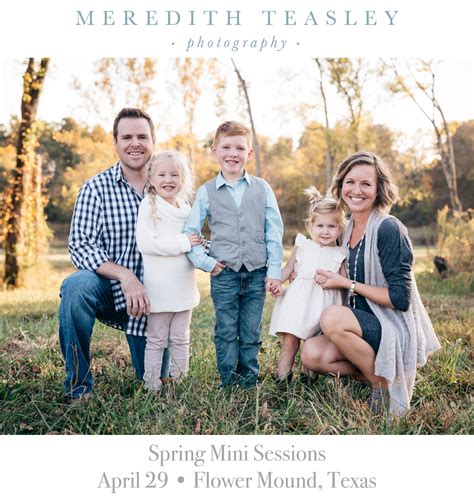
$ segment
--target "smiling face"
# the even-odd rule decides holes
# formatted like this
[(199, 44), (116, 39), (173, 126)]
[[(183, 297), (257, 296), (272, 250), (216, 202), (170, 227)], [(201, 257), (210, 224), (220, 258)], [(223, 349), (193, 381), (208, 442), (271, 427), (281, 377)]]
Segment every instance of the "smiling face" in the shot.
[(145, 172), (145, 167), (152, 155), (153, 151), (153, 144), (152, 133), (149, 124), (145, 118), (123, 118), (118, 122), (117, 129), (117, 137), (115, 143), (116, 150), (125, 176), (128, 171), (140, 171)]
[(182, 176), (173, 161), (168, 159), (165, 159), (152, 166), (152, 170), (149, 177), (150, 184), (154, 187), (157, 194), (162, 198), (173, 206), (177, 205), (176, 200), (182, 188), (183, 182)]
[(343, 180), (341, 194), (343, 200), (353, 214), (359, 214), (370, 213), (375, 207), (375, 203), (377, 195), (377, 174), (374, 166), (366, 164), (358, 164), (353, 167), (346, 175)]
[(336, 246), (336, 241), (342, 230), (336, 212), (330, 212), (325, 214), (316, 214), (314, 221), (311, 227), (311, 234), (312, 240), (321, 246)]
[(217, 161), (222, 171), (223, 177), (228, 181), (232, 182), (236, 181), (242, 177), (244, 172), (245, 166), (250, 158), (253, 151), (250, 147), (245, 136), (238, 135), (232, 136), (221, 137), (216, 145), (212, 146), (211, 151), (214, 157)]

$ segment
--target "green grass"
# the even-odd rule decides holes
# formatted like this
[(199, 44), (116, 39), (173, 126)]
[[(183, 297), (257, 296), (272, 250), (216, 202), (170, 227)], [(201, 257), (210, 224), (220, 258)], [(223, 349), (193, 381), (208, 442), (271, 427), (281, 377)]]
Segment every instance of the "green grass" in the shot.
[[(471, 335), (472, 331), (472, 277), (440, 279), (430, 271), (429, 256), (424, 249), (417, 249), (416, 256), (420, 290), (443, 347), (418, 374), (411, 410), (403, 419), (390, 421), (370, 413), (367, 405), (368, 389), (351, 380), (322, 377), (309, 389), (296, 378), (288, 387), (280, 388), (272, 381), (271, 374), (279, 355), (278, 340), (264, 334), (260, 359), (262, 382), (257, 389), (248, 391), (237, 389), (224, 391), (219, 389), (212, 338), (214, 317), (207, 276), (201, 273), (198, 278), (203, 301), (193, 314), (190, 371), (188, 376), (159, 397), (149, 394), (136, 379), (130, 365), (128, 349), (124, 334), (97, 323), (92, 340), (92, 369), (95, 379), (94, 395), (87, 405), (71, 408), (62, 400), (63, 363), (59, 347), (57, 314), (59, 285), (62, 279), (73, 270), (65, 253), (56, 249), (42, 268), (31, 273), (28, 286), (18, 291), (0, 291), (0, 402), (1, 408), (0, 433), (5, 434), (468, 434), (473, 432)], [(263, 332), (267, 333), (273, 300), (268, 298), (265, 310)]]

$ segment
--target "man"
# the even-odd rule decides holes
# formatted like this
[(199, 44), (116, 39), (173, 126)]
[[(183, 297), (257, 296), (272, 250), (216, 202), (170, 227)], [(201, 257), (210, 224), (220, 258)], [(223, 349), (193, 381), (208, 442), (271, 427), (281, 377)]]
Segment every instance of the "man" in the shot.
[[(133, 108), (123, 108), (114, 120), (113, 133), (116, 150), (119, 160), (115, 165), (86, 181), (79, 192), (72, 219), (68, 246), (72, 261), (79, 270), (67, 278), (61, 286), (59, 316), (59, 335), (66, 368), (66, 378), (64, 383), (66, 399), (71, 403), (88, 400), (92, 391), (92, 376), (90, 370), (90, 340), (95, 319), (126, 332), (132, 363), (138, 378), (142, 379), (144, 371), (144, 361), (146, 317), (149, 313), (150, 301), (142, 283), (143, 269), (141, 256), (136, 246), (135, 233), (138, 208), (143, 195), (147, 177), (146, 166), (152, 155), (155, 139), (154, 126), (150, 117), (141, 110)], [(167, 374), (169, 358), (167, 352), (164, 357), (162, 374)]]

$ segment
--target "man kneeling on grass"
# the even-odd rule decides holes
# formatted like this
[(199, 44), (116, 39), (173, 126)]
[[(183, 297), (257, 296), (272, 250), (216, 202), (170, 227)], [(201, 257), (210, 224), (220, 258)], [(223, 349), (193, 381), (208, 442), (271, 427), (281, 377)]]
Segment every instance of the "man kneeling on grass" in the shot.
[[(143, 285), (143, 264), (135, 241), (137, 215), (147, 178), (146, 167), (153, 153), (155, 139), (154, 126), (150, 117), (140, 109), (126, 108), (121, 110), (114, 121), (113, 133), (116, 150), (119, 160), (116, 164), (86, 181), (79, 192), (72, 219), (68, 246), (72, 261), (78, 270), (63, 281), (60, 292), (61, 300), (59, 311), (59, 337), (66, 368), (65, 395), (68, 402), (75, 403), (88, 400), (92, 391), (93, 380), (90, 368), (90, 340), (96, 318), (108, 325), (125, 331), (130, 351), (132, 363), (138, 378), (143, 380), (146, 320), (150, 309), (150, 301)], [(163, 356), (162, 375), (168, 375), (169, 358), (167, 350)]]

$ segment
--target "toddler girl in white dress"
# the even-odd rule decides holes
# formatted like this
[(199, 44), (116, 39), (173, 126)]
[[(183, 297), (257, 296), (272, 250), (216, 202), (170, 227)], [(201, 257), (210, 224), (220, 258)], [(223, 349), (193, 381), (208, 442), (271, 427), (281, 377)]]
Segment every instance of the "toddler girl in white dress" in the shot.
[(337, 239), (342, 233), (344, 222), (343, 212), (338, 208), (335, 200), (328, 196), (322, 196), (314, 186), (305, 191), (309, 198), (309, 216), (306, 222), (311, 240), (298, 233), (295, 242), (295, 246), (286, 264), (282, 270), (282, 283), (289, 279), (293, 272), (296, 276), (285, 291), (280, 286), (272, 293), (278, 297), (273, 310), (269, 333), (282, 337), (282, 347), (275, 379), (282, 380), (291, 377), (295, 357), (299, 349), (301, 340), (305, 340), (320, 332), (319, 318), (322, 312), (329, 305), (342, 304), (341, 291), (333, 289), (324, 290), (320, 284), (323, 277), (316, 278), (316, 269), (324, 269), (339, 273), (345, 273), (344, 261), (346, 257), (344, 250), (337, 245)]

